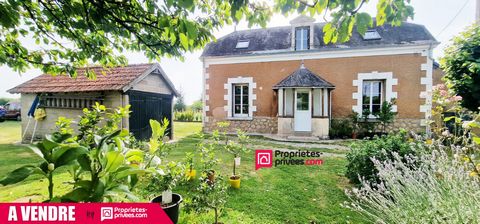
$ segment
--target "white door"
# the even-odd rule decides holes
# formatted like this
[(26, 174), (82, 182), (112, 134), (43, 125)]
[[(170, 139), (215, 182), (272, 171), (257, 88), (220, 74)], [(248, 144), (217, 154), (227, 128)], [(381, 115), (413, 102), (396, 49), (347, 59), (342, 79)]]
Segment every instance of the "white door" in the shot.
[(295, 92), (295, 106), (294, 121), (294, 125), (295, 131), (300, 132), (310, 132), (311, 130), (311, 91), (307, 89), (297, 89)]

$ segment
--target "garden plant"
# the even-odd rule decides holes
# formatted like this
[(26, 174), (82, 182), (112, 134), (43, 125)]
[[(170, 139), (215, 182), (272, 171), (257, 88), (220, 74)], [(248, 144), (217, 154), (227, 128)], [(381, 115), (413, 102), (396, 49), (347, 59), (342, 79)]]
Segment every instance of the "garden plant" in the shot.
[(345, 206), (361, 213), (372, 223), (480, 223), (480, 217), (480, 198), (478, 192), (480, 185), (479, 171), (480, 167), (480, 115), (461, 106), (462, 97), (458, 96), (445, 85), (439, 85), (433, 88), (433, 106), (431, 119), (429, 123), (431, 131), (430, 135), (415, 135), (411, 137), (396, 135), (385, 136), (352, 147), (352, 152), (347, 155), (349, 162), (347, 169), (347, 176), (354, 182), (358, 184), (356, 188), (346, 191), (351, 201), (345, 202)]
[[(128, 131), (119, 129), (118, 124), (120, 119), (128, 115), (128, 107), (109, 110), (104, 106), (97, 103), (91, 110), (87, 109), (83, 110), (84, 115), (79, 119), (79, 135), (72, 135), (69, 125), (71, 122), (63, 118), (57, 122), (57, 129), (52, 135), (48, 135), (31, 149), (45, 161), (37, 166), (25, 166), (13, 171), (0, 181), (2, 185), (14, 184), (23, 180), (33, 174), (43, 174), (48, 180), (49, 202), (56, 202), (64, 201), (73, 202), (133, 201), (139, 198), (130, 191), (136, 183), (137, 176), (150, 172), (127, 161), (126, 156), (132, 153), (131, 149), (126, 146), (125, 141), (128, 136)], [(72, 177), (72, 190), (64, 195), (55, 195), (52, 179), (56, 169), (63, 166), (68, 166)], [(98, 125), (101, 121), (105, 125)]]

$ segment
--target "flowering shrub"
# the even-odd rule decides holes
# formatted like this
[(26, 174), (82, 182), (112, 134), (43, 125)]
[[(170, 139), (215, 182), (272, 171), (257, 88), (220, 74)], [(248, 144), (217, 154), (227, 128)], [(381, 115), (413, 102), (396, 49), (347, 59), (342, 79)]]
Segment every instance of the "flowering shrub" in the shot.
[[(480, 195), (478, 191), (480, 187), (479, 177), (469, 175), (470, 165), (461, 160), (457, 159), (462, 153), (460, 147), (451, 146), (451, 151), (455, 151), (453, 160), (446, 152), (442, 150), (443, 146), (439, 145), (438, 149), (424, 155), (403, 157), (397, 153), (393, 153), (393, 160), (385, 160), (373, 159), (374, 166), (378, 171), (379, 183), (373, 183), (366, 180), (361, 180), (361, 187), (346, 192), (351, 202), (345, 202), (344, 206), (356, 210), (365, 215), (373, 223), (480, 223)], [(440, 142), (435, 141), (434, 145)]]
[(461, 116), (469, 113), (463, 108), (460, 105), (462, 98), (461, 96), (454, 95), (454, 93), (443, 84), (440, 84), (433, 87), (432, 94), (432, 111), (431, 116), (429, 121), (431, 130), (435, 137), (447, 137), (451, 132), (455, 135), (461, 135)]

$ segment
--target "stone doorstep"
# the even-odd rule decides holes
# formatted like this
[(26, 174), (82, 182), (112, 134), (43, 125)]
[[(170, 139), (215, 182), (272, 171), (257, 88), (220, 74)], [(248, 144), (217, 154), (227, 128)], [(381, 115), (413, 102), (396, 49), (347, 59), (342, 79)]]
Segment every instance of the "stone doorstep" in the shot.
[(295, 135), (293, 136), (286, 136), (287, 140), (300, 141), (318, 141), (319, 139), (318, 137), (312, 136), (303, 136)]

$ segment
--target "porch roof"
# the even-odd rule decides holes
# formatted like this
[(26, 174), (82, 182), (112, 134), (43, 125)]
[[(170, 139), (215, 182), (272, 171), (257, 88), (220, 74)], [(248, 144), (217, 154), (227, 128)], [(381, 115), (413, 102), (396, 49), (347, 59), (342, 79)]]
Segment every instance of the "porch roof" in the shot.
[(286, 88), (306, 87), (317, 88), (335, 88), (335, 86), (319, 76), (315, 74), (306, 68), (305, 68), (303, 64), (302, 63), (301, 67), (274, 86), (273, 89)]

